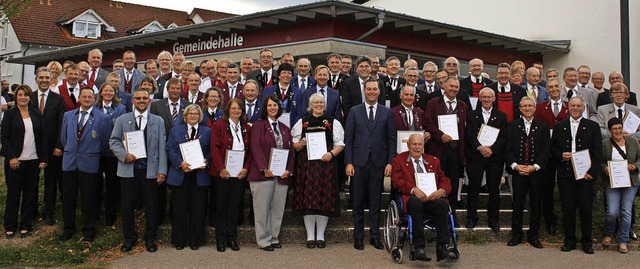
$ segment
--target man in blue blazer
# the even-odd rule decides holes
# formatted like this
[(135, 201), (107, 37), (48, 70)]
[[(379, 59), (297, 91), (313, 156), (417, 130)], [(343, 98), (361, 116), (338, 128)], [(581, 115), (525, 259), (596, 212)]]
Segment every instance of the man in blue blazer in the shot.
[(96, 206), (99, 187), (98, 174), (101, 154), (107, 150), (111, 124), (109, 117), (97, 109), (93, 109), (95, 99), (92, 87), (85, 86), (80, 91), (79, 103), (82, 107), (66, 112), (64, 115), (60, 138), (64, 151), (62, 164), (63, 176), (63, 209), (64, 231), (58, 238), (62, 241), (67, 241), (72, 237), (76, 230), (75, 218), (78, 189), (81, 191), (83, 228), (83, 241), (89, 243), (93, 242), (95, 235), (95, 226), (97, 210)]
[(142, 80), (146, 75), (142, 72), (135, 68), (136, 61), (136, 57), (134, 51), (127, 51), (123, 53), (123, 60), (124, 68), (120, 70), (116, 71), (120, 76), (120, 89), (124, 89), (124, 92), (128, 93), (132, 93), (137, 90), (140, 85)]
[(245, 113), (249, 122), (252, 123), (260, 119), (260, 110), (262, 107), (262, 103), (258, 96), (258, 91), (259, 87), (257, 82), (254, 80), (248, 80), (244, 86), (243, 92), (245, 108), (246, 109)]
[(293, 86), (303, 92), (308, 88), (314, 87), (316, 84), (316, 79), (310, 75), (311, 67), (311, 61), (307, 58), (300, 58), (297, 63), (296, 68), (297, 74), (294, 74), (290, 83)]
[(539, 71), (536, 67), (531, 67), (526, 70), (526, 87), (527, 95), (534, 98), (537, 103), (542, 102), (549, 99), (549, 95), (545, 88), (540, 84), (541, 80), (541, 76)]
[(378, 82), (375, 78), (370, 78), (365, 81), (365, 103), (354, 106), (348, 115), (345, 126), (345, 154), (346, 174), (351, 177), (351, 195), (353, 202), (354, 228), (354, 248), (364, 250), (363, 240), (364, 234), (364, 211), (365, 197), (368, 197), (369, 214), (370, 242), (376, 249), (383, 249), (384, 247), (380, 240), (379, 226), (381, 195), (384, 176), (390, 176), (392, 171), (392, 159), (396, 154), (396, 133), (394, 120), (390, 109), (377, 103), (380, 93)]
[[(110, 148), (119, 161), (117, 175), (121, 177), (122, 193), (122, 206), (123, 230), (125, 242), (121, 248), (121, 252), (130, 252), (138, 239), (135, 231), (134, 212), (138, 193), (141, 193), (143, 202), (145, 206), (146, 226), (144, 238), (147, 251), (152, 252), (158, 251), (155, 241), (158, 225), (158, 193), (159, 185), (165, 181), (168, 163), (165, 146), (166, 144), (164, 122), (160, 116), (152, 114), (148, 111), (149, 101), (149, 93), (145, 91), (135, 91), (134, 98), (135, 111), (122, 115), (117, 119), (109, 140)], [(138, 158), (132, 154), (127, 152), (124, 142), (124, 133), (143, 130), (145, 140), (146, 158)]]
[(342, 113), (339, 92), (328, 86), (329, 77), (329, 70), (327, 66), (323, 65), (319, 65), (315, 70), (317, 85), (307, 88), (302, 95), (301, 105), (299, 107), (299, 113), (300, 117), (306, 115), (310, 96), (315, 93), (318, 92), (322, 93), (325, 97), (325, 113), (337, 120), (342, 122)]

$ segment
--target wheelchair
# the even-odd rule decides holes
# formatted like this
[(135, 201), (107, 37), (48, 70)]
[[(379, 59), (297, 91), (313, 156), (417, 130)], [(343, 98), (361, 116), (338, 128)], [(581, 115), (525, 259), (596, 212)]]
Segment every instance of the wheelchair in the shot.
[[(403, 250), (406, 239), (410, 246), (409, 258), (411, 261), (415, 260), (414, 253), (415, 251), (412, 240), (413, 236), (412, 227), (412, 217), (407, 213), (398, 209), (405, 209), (399, 194), (395, 200), (391, 200), (386, 214), (384, 219), (383, 238), (383, 242), (394, 263), (401, 263), (403, 259)], [(458, 240), (455, 231), (453, 216), (449, 207), (449, 235), (450, 240), (448, 250), (454, 254), (456, 258), (452, 261), (456, 261), (460, 258), (460, 253), (457, 246)], [(436, 229), (431, 225), (432, 219), (427, 215), (424, 220), (425, 238), (427, 243), (431, 243), (435, 239)]]

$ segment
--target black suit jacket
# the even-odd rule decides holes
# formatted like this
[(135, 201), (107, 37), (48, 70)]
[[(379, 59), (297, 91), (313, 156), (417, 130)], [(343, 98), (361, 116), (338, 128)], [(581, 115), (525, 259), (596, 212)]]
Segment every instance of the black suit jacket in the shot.
[[(362, 98), (363, 98), (361, 90), (360, 82), (358, 76), (353, 76), (346, 80), (342, 83), (340, 92), (342, 99), (342, 106), (344, 118), (346, 118), (351, 108), (355, 106), (363, 103)], [(378, 82), (379, 86), (381, 90), (380, 94), (378, 98), (378, 103), (384, 106), (385, 102), (385, 98), (379, 80)]]
[[(587, 171), (593, 178), (597, 177), (601, 169), (602, 151), (602, 139), (598, 123), (587, 119), (581, 118), (576, 135), (576, 151), (588, 149), (591, 157), (591, 168)], [(572, 139), (570, 122), (571, 118), (569, 118), (556, 124), (553, 129), (553, 135), (551, 139), (551, 151), (552, 161), (558, 163), (557, 175), (558, 179), (563, 178), (568, 178), (573, 179), (574, 175), (571, 161), (562, 160), (562, 152), (571, 152)]]
[[(471, 110), (472, 106), (470, 101), (469, 96), (465, 91), (459, 91), (459, 92), (455, 98), (465, 103), (468, 109)], [(426, 102), (427, 102), (432, 99), (442, 97), (442, 89), (438, 88), (440, 89), (434, 91), (431, 93), (427, 95)]]
[(392, 89), (391, 84), (390, 78), (388, 76), (384, 76), (379, 79), (380, 83), (382, 86), (381, 90), (384, 89), (384, 91), (380, 93), (385, 95), (385, 100), (390, 100), (390, 104), (391, 108), (392, 108), (401, 104), (400, 95), (400, 91), (406, 84), (406, 80), (402, 77), (398, 77), (397, 86), (395, 90)]
[(482, 109), (472, 111), (468, 113), (466, 128), (466, 136), (467, 140), (466, 155), (468, 159), (472, 161), (477, 160), (487, 160), (493, 162), (502, 162), (504, 159), (505, 148), (507, 140), (506, 127), (507, 126), (506, 119), (506, 115), (495, 108), (493, 108), (487, 124), (501, 130), (495, 143), (490, 147), (493, 153), (491, 157), (485, 159), (477, 149), (481, 145), (477, 138), (481, 127), (484, 123), (484, 118), (482, 114)]
[[(20, 157), (23, 150), (23, 145), (25, 137), (25, 126), (19, 109), (17, 106), (6, 111), (3, 119), (0, 138), (1, 138), (2, 146), (1, 155), (5, 157), (7, 161)], [(45, 127), (42, 115), (39, 110), (31, 106), (28, 107), (29, 113), (32, 124), (37, 153), (39, 162), (48, 162), (49, 156), (48, 152), (46, 150), (46, 142), (44, 138), (44, 131)]]
[[(466, 91), (469, 96), (472, 96), (472, 83), (471, 76), (469, 76), (465, 78), (460, 80), (460, 91)], [(488, 79), (482, 78), (483, 87), (488, 87), (494, 83), (492, 80)]]
[[(533, 120), (530, 129), (529, 135), (526, 134), (524, 119), (523, 118), (519, 118), (509, 123), (507, 127), (507, 140), (505, 156), (505, 162), (507, 169), (511, 171), (511, 166), (514, 162), (523, 165), (532, 165), (536, 164), (543, 168), (545, 168), (548, 162), (549, 151), (550, 147), (549, 138), (550, 133), (547, 125), (543, 122), (535, 118)], [(530, 138), (529, 147), (529, 157), (525, 156), (525, 143), (528, 137)]]
[(348, 79), (355, 77), (357, 78), (358, 77), (356, 73), (352, 76), (348, 76), (342, 73), (339, 73), (338, 78), (335, 86), (332, 81), (331, 79), (333, 75), (329, 74), (329, 78), (328, 85), (329, 87), (334, 89), (340, 92), (341, 93), (342, 86), (344, 82)]
[[(60, 140), (61, 128), (64, 115), (66, 108), (63, 97), (56, 93), (49, 91), (45, 104), (44, 113), (43, 112), (44, 128), (43, 133), (46, 144), (46, 152), (52, 157), (54, 148), (63, 150), (63, 146)], [(41, 92), (37, 91), (32, 94), (32, 99), (30, 106), (39, 111), (38, 107), (40, 98), (38, 96)]]
[[(604, 92), (598, 94), (597, 99), (597, 107), (599, 107), (602, 105), (604, 105), (612, 103), (612, 101), (610, 95), (610, 90), (605, 88)], [(628, 99), (627, 99), (625, 103), (631, 104), (635, 106), (637, 106), (637, 102), (636, 95), (635, 93), (630, 91), (630, 95)]]
[[(164, 120), (165, 128), (165, 133), (169, 135), (174, 125), (172, 118), (170, 109), (168, 105), (168, 98), (164, 98), (164, 99), (151, 103), (149, 110), (150, 113), (160, 116)], [(185, 107), (191, 104), (187, 99), (181, 98), (180, 101), (180, 105), (178, 115), (180, 125), (185, 124), (183, 114)], [(164, 139), (168, 139), (167, 135)]]
[[(514, 119), (516, 119), (520, 118), (521, 114), (521, 113), (519, 109), (519, 102), (521, 101), (522, 97), (527, 96), (526, 90), (520, 86), (510, 83), (510, 87), (511, 91), (513, 94), (514, 115)], [(495, 82), (490, 86), (494, 91), (496, 98), (494, 102), (493, 107), (496, 108), (498, 107), (498, 92), (499, 94), (498, 88), (500, 87), (499, 82)], [(479, 108), (480, 106), (476, 107)]]

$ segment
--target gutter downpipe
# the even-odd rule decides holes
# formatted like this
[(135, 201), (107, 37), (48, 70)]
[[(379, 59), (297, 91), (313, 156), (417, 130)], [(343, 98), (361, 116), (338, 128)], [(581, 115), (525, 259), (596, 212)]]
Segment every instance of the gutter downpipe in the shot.
[(376, 26), (367, 32), (356, 39), (358, 41), (360, 41), (365, 38), (369, 36), (375, 32), (381, 29), (384, 24), (385, 11), (383, 11), (377, 15), (377, 22), (378, 22)]

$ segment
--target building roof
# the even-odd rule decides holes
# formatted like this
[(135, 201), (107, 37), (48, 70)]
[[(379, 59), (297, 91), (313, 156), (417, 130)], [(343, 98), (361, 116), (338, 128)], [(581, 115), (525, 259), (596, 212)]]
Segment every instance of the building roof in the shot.
[[(334, 0), (328, 0), (232, 17), (155, 32), (133, 36), (127, 36), (91, 44), (80, 45), (75, 47), (59, 49), (51, 52), (46, 52), (8, 60), (8, 62), (30, 64), (47, 61), (52, 58), (71, 58), (83, 56), (91, 49), (100, 48), (103, 52), (116, 51), (126, 48), (140, 47), (149, 44), (168, 43), (209, 34), (222, 35), (244, 30), (269, 28), (324, 19), (336, 19), (366, 24), (374, 27), (381, 22), (379, 18), (383, 16), (382, 28), (428, 36), (438, 36), (480, 46), (495, 48), (520, 52), (545, 54), (550, 53), (568, 53), (569, 49), (565, 42), (558, 45), (526, 40), (444, 23), (371, 7)], [(358, 40), (365, 38), (363, 34)]]
[(192, 19), (196, 14), (200, 16), (205, 22), (208, 21), (216, 20), (229, 17), (238, 16), (235, 14), (226, 13), (222, 12), (214, 11), (198, 8), (194, 8), (190, 14), (189, 19)]

